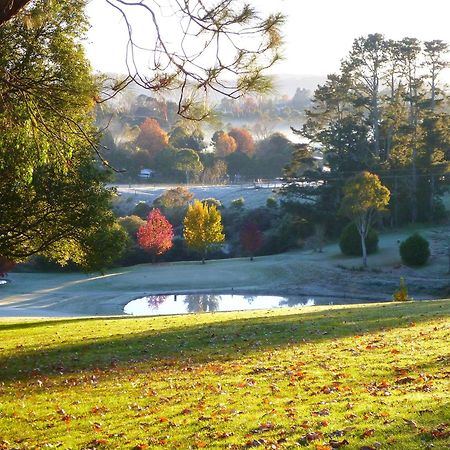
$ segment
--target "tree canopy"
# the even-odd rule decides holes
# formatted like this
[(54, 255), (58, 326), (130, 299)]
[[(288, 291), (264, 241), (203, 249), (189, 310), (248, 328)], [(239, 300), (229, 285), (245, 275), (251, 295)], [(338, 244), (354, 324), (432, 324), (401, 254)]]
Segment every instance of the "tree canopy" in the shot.
[[(280, 59), (279, 51), (282, 41), (280, 28), (285, 18), (279, 13), (261, 17), (252, 5), (235, 0), (203, 1), (166, 2), (162, 5), (154, 0), (146, 0), (138, 2), (128, 2), (121, 0), (104, 0), (118, 14), (128, 37), (126, 59), (128, 74), (120, 80), (114, 80), (106, 86), (107, 96), (114, 96), (116, 92), (133, 82), (154, 92), (169, 89), (178, 91), (178, 113), (185, 117), (203, 118), (209, 113), (202, 108), (202, 100), (208, 91), (213, 91), (236, 99), (248, 91), (265, 91), (271, 86), (270, 81), (262, 72)], [(22, 0), (8, 0), (0, 9), (0, 27), (6, 27), (14, 18), (27, 19), (33, 15), (35, 3)], [(135, 31), (138, 27), (134, 20), (146, 20), (147, 27), (144, 42), (139, 41)], [(181, 27), (180, 36), (172, 34), (170, 30)], [(140, 60), (146, 60), (145, 67), (139, 65)]]
[(184, 229), (183, 233), (185, 241), (189, 247), (197, 251), (201, 254), (203, 264), (205, 261), (207, 250), (214, 244), (224, 242), (225, 236), (223, 233), (223, 226), (221, 220), (221, 215), (215, 205), (209, 205), (196, 200), (189, 207), (184, 222)]
[(109, 175), (95, 163), (96, 130), (92, 127), (92, 111), (97, 90), (97, 85), (80, 43), (88, 26), (84, 11), (84, 1), (70, 0), (63, 2), (48, 2), (37, 0), (31, 4), (27, 12), (29, 21), (18, 15), (0, 27), (0, 67), (0, 127), (2, 131), (0, 138), (0, 195), (2, 202), (0, 213), (0, 255), (18, 262), (36, 254), (44, 255), (63, 263), (70, 259), (92, 269), (96, 267), (92, 252), (105, 251), (91, 244), (93, 235), (99, 243), (99, 233), (111, 233), (116, 227), (109, 200), (114, 192), (103, 187)]
[(367, 267), (367, 254), (365, 241), (376, 212), (384, 211), (389, 202), (390, 196), (389, 189), (383, 186), (378, 176), (368, 172), (363, 172), (348, 180), (343, 189), (344, 194), (339, 212), (354, 222), (361, 237), (361, 243), (363, 254), (363, 264)]
[(139, 246), (152, 255), (152, 260), (154, 261), (156, 257), (165, 253), (173, 246), (173, 228), (169, 221), (164, 216), (159, 209), (152, 209), (148, 215), (146, 223), (139, 228), (137, 235)]

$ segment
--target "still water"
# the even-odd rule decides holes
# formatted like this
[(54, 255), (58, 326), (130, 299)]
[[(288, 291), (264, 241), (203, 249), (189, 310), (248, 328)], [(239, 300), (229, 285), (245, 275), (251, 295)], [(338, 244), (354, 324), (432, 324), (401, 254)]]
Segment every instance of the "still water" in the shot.
[[(255, 309), (269, 309), (293, 306), (312, 306), (316, 304), (315, 300), (311, 298), (292, 298), (276, 296), (258, 296), (202, 294), (192, 295), (171, 295), (155, 295), (142, 297), (129, 302), (124, 308), (124, 313), (137, 316), (142, 315), (156, 315), (179, 314), (222, 311), (250, 310)], [(329, 304), (329, 302), (322, 304)]]

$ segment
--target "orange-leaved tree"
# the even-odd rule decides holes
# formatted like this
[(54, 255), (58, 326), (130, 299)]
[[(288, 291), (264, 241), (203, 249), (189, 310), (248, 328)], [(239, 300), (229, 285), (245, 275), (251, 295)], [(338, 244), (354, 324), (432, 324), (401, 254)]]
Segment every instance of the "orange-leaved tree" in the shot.
[(157, 256), (164, 254), (166, 252), (172, 247), (174, 234), (172, 225), (158, 209), (152, 209), (149, 214), (146, 223), (139, 228), (137, 235), (139, 246), (152, 255), (152, 262), (155, 262)]
[(187, 245), (201, 254), (202, 259), (202, 263), (205, 263), (205, 259), (209, 248), (214, 244), (223, 242), (225, 238), (220, 212), (215, 205), (209, 205), (205, 202), (201, 202), (197, 200), (189, 206), (184, 222), (184, 230), (183, 234)]
[(155, 155), (161, 151), (168, 146), (169, 140), (168, 134), (161, 128), (157, 120), (150, 118), (146, 118), (144, 122), (139, 126), (140, 130), (139, 134), (135, 142), (136, 146), (148, 153), (149, 157), (153, 159)]
[(237, 143), (236, 143), (235, 139), (225, 132), (223, 131), (218, 131), (214, 133), (212, 140), (214, 144), (215, 148), (215, 152), (218, 157), (224, 157), (236, 151), (237, 147)]
[(383, 211), (389, 203), (390, 197), (390, 193), (389, 189), (383, 186), (378, 176), (369, 172), (365, 171), (356, 175), (347, 181), (343, 189), (344, 195), (340, 208), (340, 213), (354, 222), (358, 230), (361, 240), (364, 267), (367, 267), (367, 260), (366, 239), (374, 218), (376, 212)]
[(229, 131), (228, 135), (234, 139), (237, 145), (236, 151), (239, 151), (248, 155), (248, 156), (252, 156), (255, 151), (255, 143), (252, 135), (248, 129), (242, 128), (233, 128)]

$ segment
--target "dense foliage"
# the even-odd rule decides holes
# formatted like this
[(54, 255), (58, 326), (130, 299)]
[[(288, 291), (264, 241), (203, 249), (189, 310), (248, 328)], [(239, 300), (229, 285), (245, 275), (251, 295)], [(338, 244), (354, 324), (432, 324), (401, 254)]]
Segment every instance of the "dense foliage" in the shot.
[(424, 237), (417, 233), (416, 232), (400, 244), (400, 254), (403, 262), (408, 265), (413, 266), (417, 266), (424, 265), (427, 261), (430, 255), (429, 243)]
[(193, 204), (189, 206), (184, 221), (184, 226), (183, 235), (186, 242), (187, 246), (199, 252), (202, 258), (204, 264), (208, 249), (214, 244), (218, 244), (224, 241), (225, 237), (223, 233), (223, 226), (221, 220), (221, 214), (215, 205), (211, 205), (195, 200)]
[[(362, 256), (363, 254), (361, 241), (361, 237), (355, 224), (350, 222), (343, 230), (340, 237), (339, 241), (339, 245), (341, 250), (343, 254), (351, 256)], [(378, 233), (372, 228), (370, 228), (365, 238), (365, 242), (367, 253), (368, 254), (376, 252), (378, 248)]]
[(343, 188), (343, 196), (339, 213), (353, 221), (360, 237), (363, 261), (365, 267), (367, 264), (367, 250), (365, 242), (374, 219), (375, 213), (384, 211), (390, 199), (390, 192), (381, 182), (377, 175), (366, 172), (361, 172), (348, 180)]
[[(92, 126), (94, 101), (97, 91), (97, 83), (93, 77), (81, 43), (88, 26), (84, 12), (85, 1), (71, 0), (63, 3), (38, 1), (32, 3), (26, 15), (20, 14), (0, 28), (0, 65), (2, 69), (0, 76), (0, 127), (2, 131), (0, 138), (0, 195), (2, 202), (0, 213), (0, 256), (19, 262), (33, 255), (44, 255), (63, 263), (72, 260), (90, 270), (103, 267), (110, 257), (96, 258), (95, 253), (105, 252), (108, 248), (99, 248), (100, 237), (119, 233), (109, 206), (112, 192), (103, 186), (109, 175), (95, 163), (96, 151), (96, 131)], [(121, 245), (111, 247), (120, 252)]]
[[(306, 112), (307, 121), (296, 133), (307, 139), (309, 144), (297, 148), (286, 175), (284, 192), (288, 197), (306, 200), (330, 217), (334, 216), (340, 207), (343, 187), (347, 180), (363, 170), (379, 175), (382, 183), (392, 192), (388, 208), (390, 225), (398, 226), (409, 222), (432, 221), (442, 218), (440, 197), (446, 189), (450, 155), (450, 117), (445, 107), (447, 97), (442, 86), (442, 71), (447, 65), (448, 44), (437, 40), (423, 43), (413, 38), (405, 38), (399, 41), (389, 40), (378, 33), (355, 39), (352, 48), (343, 60), (339, 73), (329, 75), (325, 83), (318, 87), (314, 94), (312, 105)], [(310, 161), (318, 146), (323, 154), (323, 160)]]
[(161, 213), (159, 209), (152, 209), (148, 216), (146, 223), (139, 228), (137, 235), (139, 246), (149, 253), (152, 256), (152, 260), (155, 261), (156, 257), (161, 255), (168, 251), (173, 245), (173, 236), (174, 238), (173, 228), (169, 221)]
[(250, 254), (250, 258), (252, 261), (254, 255), (261, 247), (263, 243), (263, 235), (260, 229), (254, 222), (245, 223), (241, 229), (240, 236), (240, 242), (243, 249)]

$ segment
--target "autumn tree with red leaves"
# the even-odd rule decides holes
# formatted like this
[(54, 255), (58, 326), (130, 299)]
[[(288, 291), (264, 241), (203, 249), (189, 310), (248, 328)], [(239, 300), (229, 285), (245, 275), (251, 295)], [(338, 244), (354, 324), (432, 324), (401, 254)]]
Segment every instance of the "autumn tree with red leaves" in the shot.
[(263, 235), (261, 231), (255, 223), (250, 222), (245, 224), (242, 228), (240, 234), (240, 239), (241, 245), (244, 250), (250, 254), (250, 260), (253, 261), (254, 254), (261, 248), (263, 241)]
[(157, 256), (161, 255), (168, 251), (173, 245), (173, 236), (174, 238), (173, 228), (171, 224), (160, 211), (159, 209), (152, 209), (148, 216), (146, 224), (140, 227), (137, 233), (138, 242), (139, 246), (152, 255), (152, 262), (155, 262)]
[(228, 135), (234, 139), (237, 146), (236, 150), (246, 154), (249, 156), (253, 155), (255, 151), (255, 143), (252, 135), (248, 129), (242, 128), (234, 128), (229, 131)]
[(154, 156), (168, 146), (169, 141), (169, 137), (167, 133), (161, 128), (157, 120), (151, 118), (147, 118), (140, 126), (140, 132), (135, 142), (136, 146), (148, 153), (150, 160), (154, 159)]
[(0, 255), (0, 278), (5, 277), (6, 277), (8, 272), (9, 272), (14, 268), (16, 264), (12, 261)]

